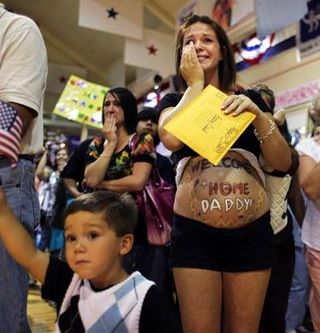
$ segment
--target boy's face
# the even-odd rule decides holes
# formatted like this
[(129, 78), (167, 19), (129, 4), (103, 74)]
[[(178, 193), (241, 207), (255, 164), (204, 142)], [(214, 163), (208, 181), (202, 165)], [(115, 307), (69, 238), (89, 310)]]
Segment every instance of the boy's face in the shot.
[(93, 285), (98, 288), (103, 288), (118, 282), (119, 274), (121, 275), (123, 271), (122, 264), (122, 257), (130, 251), (132, 244), (133, 236), (128, 234), (122, 237), (118, 237), (113, 229), (106, 223), (101, 214), (97, 214), (83, 211), (80, 211), (70, 215), (66, 218), (64, 231), (66, 244), (66, 259), (71, 269), (78, 274), (80, 278), (90, 280)]
[(156, 135), (158, 126), (156, 125), (158, 124), (154, 123), (151, 119), (147, 119), (143, 120), (139, 120), (137, 124), (136, 131), (139, 134), (145, 133), (149, 133), (153, 136)]

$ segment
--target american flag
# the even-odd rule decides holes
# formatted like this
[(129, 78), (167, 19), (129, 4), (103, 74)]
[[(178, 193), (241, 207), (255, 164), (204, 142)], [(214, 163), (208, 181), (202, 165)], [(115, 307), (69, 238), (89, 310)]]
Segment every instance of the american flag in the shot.
[(22, 126), (23, 124), (21, 119), (14, 107), (7, 103), (0, 101), (0, 155), (7, 158), (12, 161), (11, 167), (15, 167), (18, 161), (18, 156), (21, 142), (22, 130)]

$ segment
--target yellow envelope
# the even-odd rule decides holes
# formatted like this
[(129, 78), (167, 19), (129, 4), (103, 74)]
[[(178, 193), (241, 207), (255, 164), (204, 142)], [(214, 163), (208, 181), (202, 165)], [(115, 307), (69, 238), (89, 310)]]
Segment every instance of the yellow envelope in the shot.
[(220, 108), (222, 103), (228, 96), (210, 84), (192, 101), (182, 110), (178, 114), (172, 118), (164, 128), (200, 155), (206, 158), (215, 165), (217, 165), (233, 144), (239, 137), (254, 119), (255, 115), (249, 112), (242, 112), (239, 116), (225, 115)]

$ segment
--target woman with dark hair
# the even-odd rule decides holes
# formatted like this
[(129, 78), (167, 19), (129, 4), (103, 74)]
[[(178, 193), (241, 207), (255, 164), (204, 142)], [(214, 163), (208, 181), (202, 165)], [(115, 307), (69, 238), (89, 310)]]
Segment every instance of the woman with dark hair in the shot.
[(127, 88), (119, 87), (110, 90), (107, 92), (103, 102), (103, 127), (102, 129), (103, 137), (95, 138), (89, 146), (88, 151), (88, 163), (85, 169), (85, 180), (87, 187), (95, 189), (97, 188), (119, 192), (133, 192), (143, 190), (151, 172), (154, 159), (150, 154), (143, 153), (133, 156), (131, 152), (130, 141), (135, 132), (137, 121), (137, 109), (136, 100), (133, 94)]
[[(141, 121), (147, 115), (143, 112), (137, 115), (136, 99), (127, 88), (115, 88), (108, 92), (104, 100), (103, 113), (103, 138), (95, 138), (89, 146), (88, 155), (89, 162), (85, 170), (86, 185), (94, 189), (100, 189), (118, 192), (130, 192), (135, 198), (136, 192), (141, 192), (149, 180), (156, 157), (153, 139), (155, 135), (150, 135), (150, 126), (141, 126)], [(139, 211), (138, 220), (134, 233), (134, 246), (124, 263), (126, 270), (130, 273), (136, 270), (140, 271), (145, 277), (156, 282), (160, 288), (164, 291), (171, 302), (172, 295), (168, 272), (163, 259), (167, 259), (165, 247), (152, 246), (148, 243), (146, 222), (141, 211)], [(158, 116), (155, 111), (151, 118)], [(136, 128), (138, 122), (141, 127)]]
[[(137, 120), (137, 110), (136, 99), (132, 93), (127, 88), (121, 87), (117, 87), (112, 89), (111, 89), (105, 94), (103, 102), (103, 107), (107, 106), (110, 102), (106, 100), (110, 97), (110, 95), (114, 97), (120, 104), (123, 110), (124, 114), (124, 124), (127, 131), (130, 134), (134, 133), (136, 128)], [(105, 118), (105, 114), (103, 111), (102, 116), (102, 122), (104, 125)]]
[[(159, 132), (160, 138), (167, 148), (175, 152), (179, 162), (177, 168), (177, 189), (175, 198), (170, 263), (173, 270), (181, 312), (184, 333), (205, 332), (225, 332), (257, 332), (272, 263), (272, 241), (273, 235), (270, 223), (269, 201), (264, 184), (264, 177), (257, 158), (262, 154), (265, 160), (273, 169), (285, 171), (291, 166), (291, 154), (288, 146), (275, 125), (269, 112), (261, 107), (264, 103), (257, 92), (250, 98), (242, 94), (235, 94), (235, 64), (231, 45), (223, 29), (215, 22), (206, 16), (193, 15), (180, 27), (177, 38), (177, 50), (176, 69), (184, 87), (184, 94), (168, 94), (160, 101), (158, 108), (161, 113), (159, 123)], [(256, 116), (253, 122), (237, 140), (218, 165), (212, 164), (164, 129), (164, 126), (200, 93), (209, 83), (228, 95), (221, 107), (221, 112), (234, 117), (245, 111), (251, 112)]]

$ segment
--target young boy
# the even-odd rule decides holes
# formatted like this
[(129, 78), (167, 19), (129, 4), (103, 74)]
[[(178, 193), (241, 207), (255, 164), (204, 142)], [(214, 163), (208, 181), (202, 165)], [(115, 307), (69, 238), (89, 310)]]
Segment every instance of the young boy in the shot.
[[(161, 153), (158, 152), (158, 148), (160, 143), (160, 140), (158, 136), (158, 121), (159, 115), (156, 109), (149, 107), (145, 107), (139, 111), (137, 116), (137, 120), (136, 133), (142, 137), (147, 134), (151, 134), (153, 138), (153, 142), (154, 146), (153, 148), (156, 152), (156, 164), (159, 171), (160, 175), (164, 180), (170, 184), (175, 186), (175, 176), (174, 167), (170, 159), (161, 152)], [(165, 149), (164, 147), (159, 149)]]
[(122, 332), (158, 332), (175, 333), (179, 331), (173, 313), (153, 282), (146, 279), (138, 272), (134, 272), (129, 276), (122, 266), (122, 259), (130, 251), (133, 241), (133, 232), (137, 217), (137, 210), (133, 199), (127, 194), (119, 194), (106, 191), (98, 191), (78, 197), (66, 210), (64, 221), (64, 232), (66, 243), (66, 257), (67, 263), (40, 251), (35, 246), (33, 240), (17, 220), (7, 203), (4, 193), (0, 189), (0, 236), (6, 248), (16, 261), (23, 266), (33, 275), (35, 279), (43, 283), (42, 297), (56, 302), (60, 309), (56, 327), (57, 332)]

